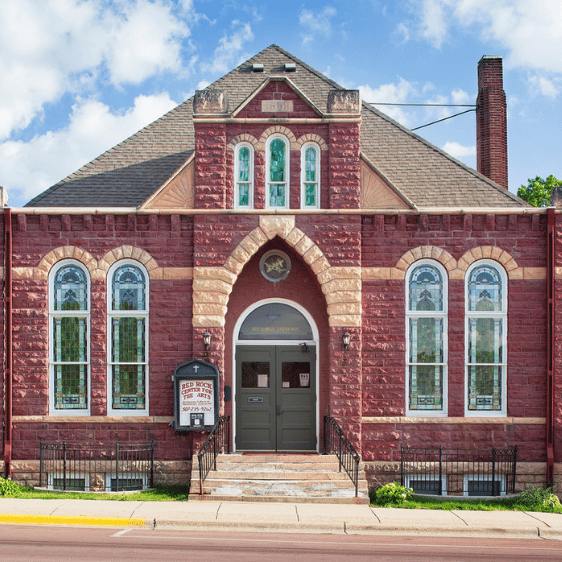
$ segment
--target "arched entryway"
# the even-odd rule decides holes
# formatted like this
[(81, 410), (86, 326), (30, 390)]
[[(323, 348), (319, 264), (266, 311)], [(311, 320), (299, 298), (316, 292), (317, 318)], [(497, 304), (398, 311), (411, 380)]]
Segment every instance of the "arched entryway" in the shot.
[(234, 422), (235, 434), (234, 443), (236, 451), (317, 451), (318, 421), (318, 331), (313, 319), (304, 308), (291, 301), (267, 299), (254, 304), (241, 315), (234, 329)]

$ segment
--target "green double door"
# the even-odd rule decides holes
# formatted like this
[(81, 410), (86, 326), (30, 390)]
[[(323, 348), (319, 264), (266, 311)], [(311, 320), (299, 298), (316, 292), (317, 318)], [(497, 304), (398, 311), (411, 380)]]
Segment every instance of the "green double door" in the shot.
[(316, 451), (317, 444), (316, 429), (316, 349), (313, 345), (303, 349), (301, 346), (238, 346), (236, 352), (236, 447), (238, 451)]

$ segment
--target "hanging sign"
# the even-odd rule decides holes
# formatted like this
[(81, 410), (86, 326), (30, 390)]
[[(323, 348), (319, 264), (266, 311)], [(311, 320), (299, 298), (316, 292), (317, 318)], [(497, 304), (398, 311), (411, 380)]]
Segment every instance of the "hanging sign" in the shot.
[(218, 418), (218, 393), (219, 373), (217, 368), (210, 364), (199, 360), (193, 360), (176, 368), (174, 375), (174, 428), (178, 431), (209, 430), (214, 426)]

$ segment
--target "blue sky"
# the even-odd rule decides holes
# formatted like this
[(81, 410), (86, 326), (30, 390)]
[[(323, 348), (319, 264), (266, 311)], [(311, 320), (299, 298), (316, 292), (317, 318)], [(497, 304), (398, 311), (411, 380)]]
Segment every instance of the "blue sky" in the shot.
[[(477, 64), (482, 55), (502, 55), (504, 62), (504, 86), (508, 101), (508, 136), (509, 186), (512, 192), (534, 175), (562, 177), (562, 4), (561, 0), (410, 0), (387, 2), (377, 0), (252, 2), (233, 0), (0, 0), (0, 184), (8, 189), (10, 207), (17, 207), (157, 118), (246, 59), (274, 42), (348, 89), (359, 89), (363, 99), (370, 102), (474, 104), (477, 92)], [(421, 136), (475, 168), (475, 117), (473, 112), (417, 131)], [(380, 109), (411, 129), (464, 109), (386, 106)]]

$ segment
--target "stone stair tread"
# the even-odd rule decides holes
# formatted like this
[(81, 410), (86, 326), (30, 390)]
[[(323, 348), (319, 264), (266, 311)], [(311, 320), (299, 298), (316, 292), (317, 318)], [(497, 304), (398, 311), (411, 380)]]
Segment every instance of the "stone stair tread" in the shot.
[(239, 501), (279, 501), (278, 498), (286, 498), (282, 501), (314, 501), (323, 502), (336, 501), (340, 503), (367, 503), (369, 500), (363, 464), (360, 465), (358, 497), (355, 496), (355, 488), (345, 471), (339, 471), (339, 464), (336, 455), (260, 453), (252, 454), (236, 453), (219, 455), (216, 462), (217, 470), (211, 470), (203, 483), (203, 496), (200, 495), (198, 460), (195, 456), (193, 464), (190, 497), (201, 499), (227, 499)]

